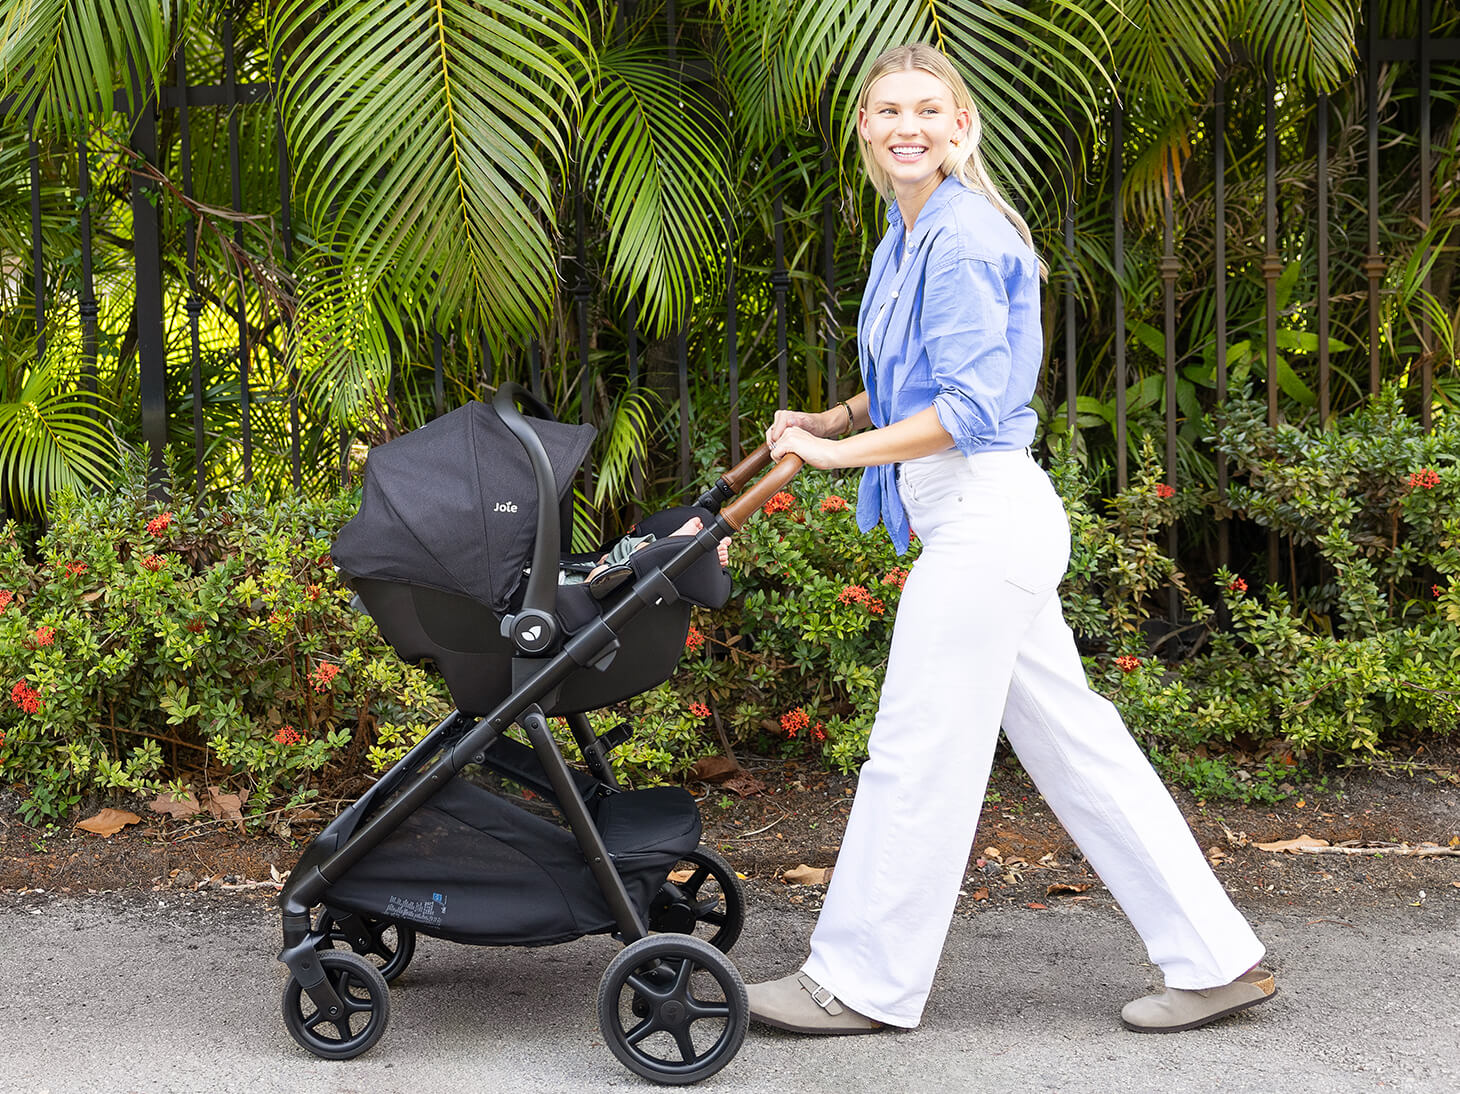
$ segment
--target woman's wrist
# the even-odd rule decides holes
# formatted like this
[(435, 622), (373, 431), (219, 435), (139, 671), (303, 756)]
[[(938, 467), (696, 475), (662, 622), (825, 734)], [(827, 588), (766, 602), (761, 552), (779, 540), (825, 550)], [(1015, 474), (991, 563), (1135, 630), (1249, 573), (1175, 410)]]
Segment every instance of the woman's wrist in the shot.
[(855, 432), (855, 423), (854, 414), (847, 400), (842, 400), (826, 411), (823, 420), (829, 415), (828, 430), (823, 435), (830, 439), (834, 439), (847, 436)]

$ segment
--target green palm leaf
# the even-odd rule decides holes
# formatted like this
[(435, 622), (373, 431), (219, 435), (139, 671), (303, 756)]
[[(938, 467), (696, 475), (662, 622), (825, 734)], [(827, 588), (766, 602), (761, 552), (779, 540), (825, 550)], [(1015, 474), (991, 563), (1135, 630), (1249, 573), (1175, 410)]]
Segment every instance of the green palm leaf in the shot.
[[(304, 256), (296, 270), (297, 303), (288, 350), (288, 365), (298, 369), (300, 387), (308, 405), (334, 425), (357, 425), (366, 419), (383, 399), (390, 377), (391, 356), (384, 309), (378, 306), (373, 286), (355, 269), (347, 268), (319, 249)], [(404, 335), (397, 329), (397, 344), (404, 342)]]
[[(71, 0), (15, 0), (0, 26), (0, 72), (4, 72), (4, 90), (15, 95), (14, 113), (24, 117), (35, 111), (40, 127), (81, 134), (88, 128), (90, 114), (109, 115), (113, 112), (115, 91), (121, 90), (131, 109), (154, 91), (168, 59), (175, 31), (185, 23), (186, 5), (168, 0), (99, 0), (87, 4)], [(136, 65), (142, 86), (134, 86), (129, 74), (129, 60)]]
[(1321, 92), (1332, 90), (1353, 71), (1356, 59), (1354, 44), (1356, 5), (1350, 0), (1249, 0), (1245, 5), (1244, 19), (1252, 53), (1258, 57), (1269, 57), (1279, 78), (1291, 76), (1310, 89)]
[(599, 58), (598, 84), (585, 108), (581, 134), (586, 179), (605, 215), (609, 230), (608, 274), (618, 289), (639, 296), (644, 328), (663, 334), (683, 319), (719, 254), (717, 241), (731, 190), (725, 153), (730, 143), (719, 116), (699, 94), (678, 82), (665, 62), (663, 52), (638, 46), (606, 50)]
[(1228, 0), (1189, 0), (1177, 5), (1165, 0), (1122, 0), (1121, 10), (1124, 17), (1111, 23), (1109, 41), (1124, 93), (1150, 104), (1180, 106), (1202, 99), (1214, 78), (1218, 57), (1225, 54), (1230, 32), (1227, 16)]
[(109, 433), (99, 422), (99, 412), (92, 397), (70, 390), (50, 364), (43, 364), (32, 370), (15, 402), (0, 403), (0, 480), (27, 508), (43, 512), (49, 497), (62, 487), (107, 483), (116, 461)]
[(325, 0), (284, 0), (269, 15), (270, 53), (282, 76), (279, 106), (298, 175), (299, 203), (319, 238), (335, 247), (344, 266), (358, 268), (355, 276), (390, 289), (403, 313), (465, 314), (499, 340), (522, 336), (550, 312), (554, 281), (554, 248), (545, 223), (552, 217), (554, 184), (563, 171), (563, 135), (579, 95), (568, 66), (588, 68), (584, 10), (573, 0), (402, 0), (366, 5), (337, 5)]

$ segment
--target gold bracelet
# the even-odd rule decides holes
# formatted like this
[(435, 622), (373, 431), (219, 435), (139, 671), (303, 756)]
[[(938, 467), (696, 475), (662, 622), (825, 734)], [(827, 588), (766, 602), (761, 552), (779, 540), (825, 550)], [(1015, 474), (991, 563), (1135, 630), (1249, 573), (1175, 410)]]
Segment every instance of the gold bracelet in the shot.
[(848, 435), (854, 432), (855, 426), (853, 413), (850, 408), (849, 403), (845, 400), (841, 400), (837, 405), (843, 408), (846, 412), (848, 420), (848, 425), (846, 433)]

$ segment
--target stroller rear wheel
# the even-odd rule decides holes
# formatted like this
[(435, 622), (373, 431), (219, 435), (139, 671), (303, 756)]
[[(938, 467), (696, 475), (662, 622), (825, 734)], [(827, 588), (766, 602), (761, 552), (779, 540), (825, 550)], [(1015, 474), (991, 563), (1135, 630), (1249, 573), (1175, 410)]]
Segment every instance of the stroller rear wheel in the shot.
[(347, 951), (326, 950), (319, 953), (319, 962), (326, 979), (342, 1003), (341, 1013), (332, 1015), (314, 1003), (297, 979), (291, 976), (284, 990), (282, 1002), (284, 1020), (290, 1034), (302, 1046), (317, 1056), (327, 1059), (349, 1059), (364, 1053), (380, 1039), (388, 1023), (390, 1012), (389, 989), (377, 968), (364, 958)]
[(702, 846), (684, 856), (656, 895), (649, 912), (649, 930), (692, 935), (708, 942), (723, 952), (728, 952), (738, 939), (744, 922), (745, 908), (744, 887), (733, 867), (720, 855), (707, 846)]
[(745, 1039), (749, 1017), (747, 992), (737, 969), (719, 950), (694, 936), (658, 935), (641, 939), (627, 946), (607, 967), (599, 987), (598, 1010), (602, 1034), (616, 1057), (637, 1075), (660, 1083), (678, 1085), (696, 1082), (719, 1071), (735, 1056)]
[(377, 966), (385, 982), (392, 982), (403, 973), (413, 957), (416, 941), (416, 931), (409, 925), (388, 920), (378, 920), (365, 916), (342, 912), (325, 907), (314, 925), (314, 933), (323, 936), (318, 948), (322, 950), (348, 947)]

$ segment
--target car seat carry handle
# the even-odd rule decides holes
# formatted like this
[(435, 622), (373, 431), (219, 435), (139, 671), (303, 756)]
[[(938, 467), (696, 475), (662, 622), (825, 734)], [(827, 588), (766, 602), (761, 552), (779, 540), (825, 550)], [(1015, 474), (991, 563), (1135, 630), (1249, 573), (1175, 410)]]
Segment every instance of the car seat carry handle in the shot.
[[(789, 453), (777, 463), (774, 468), (728, 506), (721, 511), (720, 518), (737, 532), (751, 516), (775, 494), (785, 487), (801, 468), (803, 463), (800, 457)], [(766, 457), (769, 458), (769, 451), (766, 447)]]
[(541, 413), (535, 415), (552, 420), (552, 415), (543, 404), (518, 383), (510, 382), (500, 386), (493, 400), (493, 407), (503, 422), (524, 447), (533, 470), (538, 492), (536, 539), (528, 584), (521, 610), (504, 622), (504, 631), (525, 653), (543, 653), (555, 644), (558, 626), (555, 614), (557, 590), (557, 549), (560, 542), (560, 531), (556, 481), (544, 444), (516, 406), (519, 400)]

